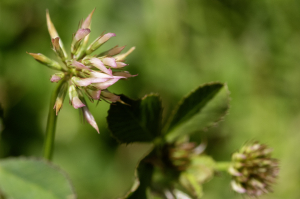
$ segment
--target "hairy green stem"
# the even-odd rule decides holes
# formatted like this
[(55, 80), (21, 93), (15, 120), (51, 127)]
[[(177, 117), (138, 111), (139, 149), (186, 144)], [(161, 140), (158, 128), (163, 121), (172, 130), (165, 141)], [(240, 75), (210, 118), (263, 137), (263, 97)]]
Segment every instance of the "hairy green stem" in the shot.
[(215, 168), (217, 171), (228, 171), (229, 168), (231, 164), (231, 162), (217, 162)]
[(50, 102), (48, 117), (47, 123), (46, 132), (44, 143), (44, 153), (43, 157), (48, 160), (50, 161), (52, 159), (54, 148), (55, 132), (56, 128), (57, 116), (54, 107), (58, 93), (59, 93), (60, 89), (64, 82), (62, 79), (58, 84), (54, 90), (51, 97)]

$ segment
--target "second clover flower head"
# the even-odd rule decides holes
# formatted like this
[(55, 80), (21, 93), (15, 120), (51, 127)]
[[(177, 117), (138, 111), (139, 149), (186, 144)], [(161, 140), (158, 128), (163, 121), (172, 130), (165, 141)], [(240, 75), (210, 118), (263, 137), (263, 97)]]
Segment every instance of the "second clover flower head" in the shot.
[(59, 58), (60, 62), (55, 61), (39, 53), (28, 53), (32, 56), (39, 62), (53, 69), (61, 71), (58, 73), (53, 74), (50, 80), (52, 82), (60, 82), (61, 84), (54, 107), (57, 115), (62, 106), (66, 93), (69, 95), (70, 103), (76, 109), (80, 109), (85, 120), (99, 132), (99, 130), (94, 118), (88, 108), (84, 96), (85, 94), (93, 103), (96, 99), (98, 101), (102, 99), (106, 101), (115, 102), (121, 102), (120, 97), (108, 91), (107, 88), (117, 82), (118, 80), (136, 76), (124, 70), (124, 66), (128, 65), (124, 63), (125, 58), (136, 48), (134, 47), (130, 48), (126, 53), (120, 54), (125, 47), (116, 46), (102, 53), (91, 55), (95, 51), (112, 37), (117, 36), (113, 33), (109, 33), (103, 34), (96, 39), (88, 46), (89, 35), (91, 31), (90, 27), (91, 23), (91, 19), (95, 9), (94, 9), (84, 21), (82, 21), (77, 31), (73, 36), (71, 47), (71, 53), (70, 58), (67, 54), (60, 38), (50, 18), (48, 11), (46, 12), (47, 26), (50, 34), (53, 50)]
[(231, 183), (233, 190), (239, 193), (248, 195), (249, 196), (256, 197), (261, 195), (272, 191), (271, 185), (275, 183), (278, 176), (279, 171), (279, 167), (278, 160), (271, 157), (272, 153), (272, 149), (263, 144), (256, 142), (250, 142), (244, 146), (237, 152), (232, 155), (232, 161), (231, 165), (227, 171), (232, 175), (232, 181)]

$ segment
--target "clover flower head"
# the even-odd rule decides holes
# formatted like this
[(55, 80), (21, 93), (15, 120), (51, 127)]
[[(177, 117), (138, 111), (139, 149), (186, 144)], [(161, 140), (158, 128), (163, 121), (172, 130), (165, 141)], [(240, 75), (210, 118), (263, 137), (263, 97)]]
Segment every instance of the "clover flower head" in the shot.
[(232, 175), (232, 180), (231, 185), (234, 191), (242, 194), (246, 194), (250, 196), (255, 197), (259, 196), (265, 193), (268, 193), (272, 191), (271, 186), (276, 180), (278, 176), (279, 170), (279, 165), (276, 159), (271, 158), (272, 150), (265, 145), (257, 142), (253, 142), (247, 144), (241, 148), (239, 152), (234, 153), (232, 156), (232, 161), (231, 165), (227, 171)]
[(79, 28), (73, 35), (71, 46), (71, 53), (70, 58), (66, 52), (63, 43), (58, 34), (50, 18), (48, 9), (46, 13), (47, 25), (51, 40), (53, 50), (59, 58), (59, 62), (53, 60), (40, 53), (28, 53), (39, 62), (51, 68), (60, 72), (52, 75), (50, 79), (51, 82), (59, 82), (63, 84), (60, 87), (54, 107), (57, 115), (62, 106), (67, 91), (69, 96), (70, 102), (75, 109), (81, 109), (84, 119), (99, 132), (98, 127), (94, 119), (87, 106), (84, 96), (85, 94), (91, 102), (103, 100), (113, 102), (122, 102), (120, 97), (108, 91), (107, 88), (121, 79), (125, 79), (136, 76), (124, 71), (124, 67), (128, 65), (124, 63), (125, 58), (136, 48), (134, 47), (130, 48), (126, 53), (120, 54), (125, 47), (116, 46), (102, 53), (92, 55), (95, 51), (112, 37), (117, 36), (113, 33), (102, 34), (89, 45), (88, 44), (89, 37), (91, 30), (91, 20), (95, 9), (94, 9), (85, 20), (80, 23)]

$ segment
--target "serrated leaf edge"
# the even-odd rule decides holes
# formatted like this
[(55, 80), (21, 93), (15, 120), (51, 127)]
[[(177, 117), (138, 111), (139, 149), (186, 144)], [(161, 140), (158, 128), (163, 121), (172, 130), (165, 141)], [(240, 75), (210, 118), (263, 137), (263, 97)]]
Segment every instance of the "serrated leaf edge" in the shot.
[(226, 84), (217, 81), (215, 82), (211, 82), (203, 84), (199, 86), (191, 91), (180, 100), (175, 107), (169, 116), (166, 123), (165, 124), (162, 129), (162, 134), (165, 135), (167, 134), (170, 129), (169, 128), (173, 119), (174, 119), (175, 115), (179, 109), (180, 107), (187, 98), (193, 93), (197, 90), (204, 87), (208, 85), (218, 84), (222, 84), (223, 86)]

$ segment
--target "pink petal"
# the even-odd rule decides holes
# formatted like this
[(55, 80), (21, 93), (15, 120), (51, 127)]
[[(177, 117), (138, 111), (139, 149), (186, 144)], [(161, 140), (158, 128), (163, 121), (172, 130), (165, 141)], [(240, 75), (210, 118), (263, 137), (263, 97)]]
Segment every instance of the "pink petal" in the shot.
[(60, 38), (58, 37), (54, 38), (52, 38), (51, 41), (54, 49), (56, 50), (60, 48), (59, 41)]
[(62, 77), (56, 74), (54, 74), (53, 76), (52, 74), (50, 81), (53, 82), (57, 82), (62, 79)]
[(46, 10), (46, 14), (47, 24), (48, 30), (51, 38), (55, 38), (58, 37), (58, 34), (50, 18), (50, 16), (48, 10)]
[(95, 9), (93, 9), (93, 10), (88, 16), (82, 24), (81, 28), (86, 29), (86, 28), (90, 28), (91, 21), (93, 13), (94, 13)]
[(86, 106), (82, 108), (83, 114), (87, 122), (99, 133), (99, 129), (95, 120), (93, 116), (90, 112), (88, 108)]
[(102, 71), (107, 74), (111, 76), (112, 76), (112, 72), (111, 69), (107, 69), (103, 63), (102, 63), (100, 59), (96, 58), (91, 58), (90, 61), (93, 65), (94, 66)]
[(92, 70), (83, 64), (79, 62), (74, 60), (71, 64), (71, 66), (73, 66), (78, 69), (86, 69), (90, 71)]
[(105, 99), (106, 99), (114, 103), (120, 100), (120, 96), (114, 94), (107, 91), (102, 91), (101, 96), (102, 97)]
[(85, 106), (86, 105), (82, 103), (80, 99), (76, 96), (74, 98), (73, 96), (72, 102), (72, 106), (76, 109), (80, 108)]
[(108, 41), (110, 38), (116, 36), (116, 34), (114, 33), (108, 33), (104, 34), (102, 37), (101, 35), (97, 41), (97, 43), (101, 45)]
[(109, 50), (106, 54), (108, 56), (113, 56), (119, 54), (125, 47), (126, 46), (122, 46), (120, 47), (117, 46)]
[(135, 50), (135, 47), (133, 47), (129, 49), (126, 53), (115, 56), (116, 61), (122, 61), (131, 53), (133, 53), (131, 52)]
[(117, 64), (116, 68), (121, 68), (126, 66), (129, 65), (122, 62), (116, 62), (116, 66)]
[(103, 64), (111, 67), (116, 68), (117, 66), (117, 64), (114, 58), (110, 57), (108, 57), (103, 59), (102, 60)]
[(72, 81), (78, 86), (82, 86), (85, 87), (93, 83), (99, 83), (104, 82), (108, 80), (108, 78), (99, 78), (95, 77), (89, 78), (84, 78), (72, 77)]
[(121, 76), (126, 78), (138, 76), (136, 75), (131, 75), (128, 71), (124, 71), (122, 72), (114, 72), (113, 75), (116, 76)]
[(55, 104), (53, 108), (54, 109), (56, 110), (56, 115), (58, 115), (58, 113), (61, 108), (63, 103), (63, 99), (59, 98), (57, 98)]
[(90, 33), (90, 29), (86, 28), (87, 29), (82, 29), (82, 28), (78, 30), (75, 35), (74, 38), (76, 41), (80, 41), (81, 40), (85, 37)]
[(113, 78), (115, 79), (109, 79), (108, 81), (100, 83), (96, 83), (92, 85), (98, 89), (102, 90), (106, 89), (110, 86), (117, 82), (119, 79), (117, 78)]
[(100, 98), (101, 90), (92, 90), (88, 89), (87, 91), (91, 98), (97, 100), (101, 99)]

